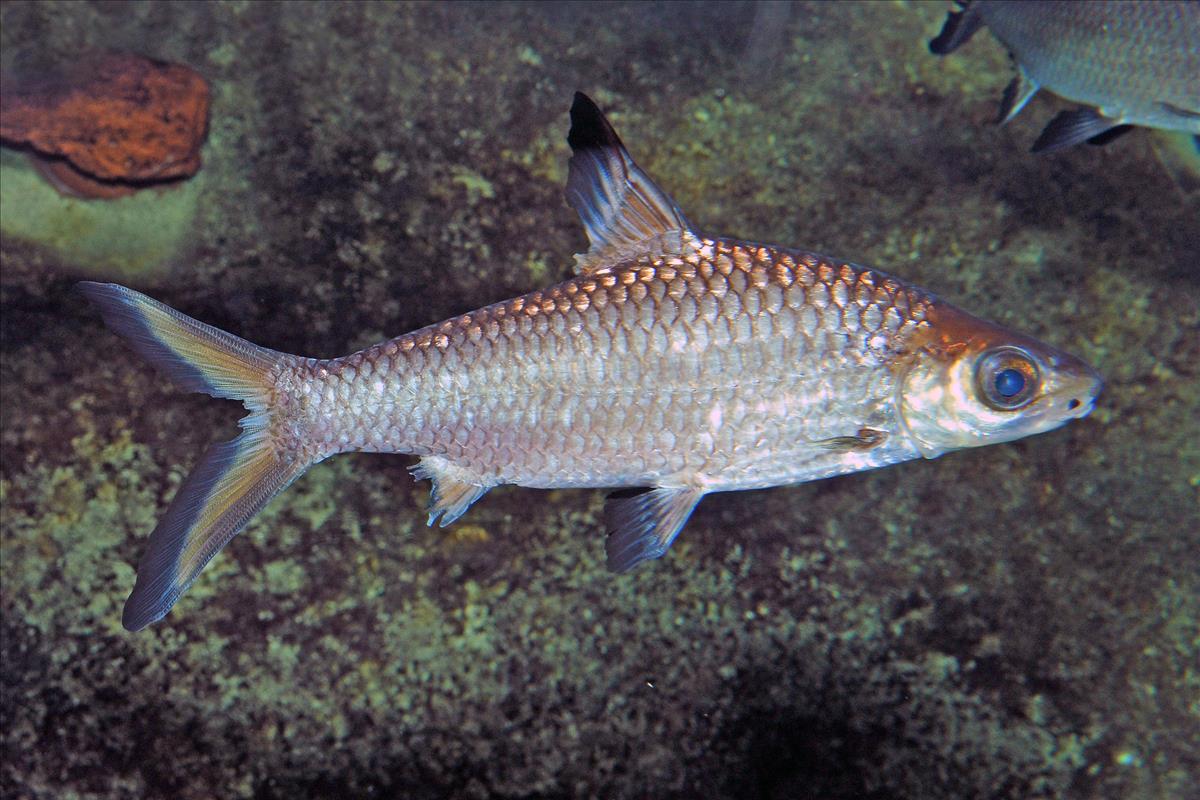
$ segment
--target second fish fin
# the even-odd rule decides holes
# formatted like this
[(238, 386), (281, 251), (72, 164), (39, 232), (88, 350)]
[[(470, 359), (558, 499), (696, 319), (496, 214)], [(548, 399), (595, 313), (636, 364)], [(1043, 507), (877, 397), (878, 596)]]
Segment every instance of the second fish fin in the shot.
[(705, 492), (692, 488), (656, 488), (629, 496), (619, 493), (610, 496), (605, 502), (605, 518), (608, 535), (606, 546), (608, 569), (624, 573), (644, 561), (661, 557), (668, 549), (688, 519)]
[(127, 630), (136, 631), (164, 617), (210, 560), (272, 499), (308, 468), (311, 462), (296, 454), (278, 453), (264, 431), (247, 430), (234, 440), (212, 445), (182, 484), (149, 539), (138, 565), (135, 586), (124, 607), (122, 621)]
[(1018, 66), (1018, 73), (1005, 89), (998, 117), (997, 124), (1005, 124), (1017, 115), (1041, 87), (1025, 73), (1024, 69)]
[(1050, 121), (1032, 147), (1032, 152), (1051, 152), (1070, 147), (1100, 136), (1122, 124), (1119, 120), (1113, 120), (1103, 116), (1090, 107), (1061, 112)]
[(964, 9), (960, 12), (949, 11), (940, 33), (928, 45), (931, 52), (937, 55), (947, 55), (968, 41), (983, 25), (983, 20), (976, 9), (971, 7), (969, 3), (959, 2)]

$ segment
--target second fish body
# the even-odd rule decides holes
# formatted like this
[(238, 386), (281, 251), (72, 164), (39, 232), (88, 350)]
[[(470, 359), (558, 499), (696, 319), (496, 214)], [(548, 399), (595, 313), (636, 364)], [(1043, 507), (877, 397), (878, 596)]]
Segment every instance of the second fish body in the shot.
[(1005, 92), (1000, 111), (1000, 122), (1012, 119), (1042, 87), (1085, 106), (1060, 113), (1046, 127), (1033, 146), (1033, 152), (1049, 152), (1089, 141), (1102, 144), (1134, 125), (1200, 135), (1200, 3), (1193, 0), (974, 0), (960, 3), (964, 10), (950, 13), (940, 34), (929, 43), (931, 51), (942, 56), (954, 52), (984, 26), (1010, 51), (1018, 72)]

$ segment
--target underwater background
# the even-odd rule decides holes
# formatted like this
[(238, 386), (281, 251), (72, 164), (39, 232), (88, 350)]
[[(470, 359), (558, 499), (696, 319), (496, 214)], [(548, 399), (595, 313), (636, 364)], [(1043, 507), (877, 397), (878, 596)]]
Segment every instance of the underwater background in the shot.
[[(0, 503), (0, 733), (4, 798), (447, 797), (488, 798), (1182, 798), (1200, 796), (1200, 201), (1161, 166), (1152, 132), (1137, 131), (1112, 144), (1035, 157), (1027, 149), (1062, 102), (1044, 93), (1005, 128), (991, 124), (1012, 66), (988, 35), (944, 60), (927, 52), (950, 3), (467, 4), (6, 2), (0, 10), (0, 63), (7, 81), (109, 49), (190, 65), (211, 83), (212, 107), (201, 172), (179, 187), (108, 201), (60, 197), (11, 149), (0, 159)], [(1090, 418), (1032, 439), (805, 485), (708, 497), (667, 557), (622, 576), (604, 570), (603, 492), (497, 488), (448, 530), (424, 527), (427, 485), (412, 481), (407, 457), (344, 454), (310, 470), (214, 561), (166, 620), (134, 636), (119, 621), (146, 534), (208, 442), (232, 437), (240, 406), (177, 391), (107, 330), (72, 285), (83, 277), (124, 281), (197, 318), (277, 350), (326, 358), (568, 277), (586, 236), (565, 201), (567, 108), (576, 89), (596, 98), (638, 161), (702, 231), (802, 247), (888, 270), (974, 312), (1079, 355), (1103, 372), (1108, 385)]]

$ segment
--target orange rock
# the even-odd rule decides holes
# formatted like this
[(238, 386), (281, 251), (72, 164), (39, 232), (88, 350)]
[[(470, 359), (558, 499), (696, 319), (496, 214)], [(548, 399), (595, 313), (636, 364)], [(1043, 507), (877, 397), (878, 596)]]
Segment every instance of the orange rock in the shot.
[(165, 63), (130, 54), (110, 54), (75, 67), (72, 77), (7, 90), (0, 94), (0, 139), (5, 144), (24, 147), (40, 158), (39, 169), (63, 192), (92, 197), (122, 194), (143, 186), (190, 177), (200, 168), (200, 149), (206, 134), (210, 95), (208, 84), (197, 72), (185, 66)]

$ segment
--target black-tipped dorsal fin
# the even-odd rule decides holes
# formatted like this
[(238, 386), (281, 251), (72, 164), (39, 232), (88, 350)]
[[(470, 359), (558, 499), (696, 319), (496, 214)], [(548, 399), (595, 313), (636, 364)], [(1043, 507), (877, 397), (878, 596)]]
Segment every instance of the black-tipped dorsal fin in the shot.
[(579, 214), (589, 237), (590, 247), (587, 253), (577, 255), (576, 271), (581, 274), (593, 273), (647, 254), (680, 253), (685, 247), (690, 234), (688, 222), (669, 196), (655, 185), (630, 157), (613, 128), (593, 101), (577, 91), (570, 113), (571, 125), (568, 142), (572, 149), (566, 195), (568, 202)]

